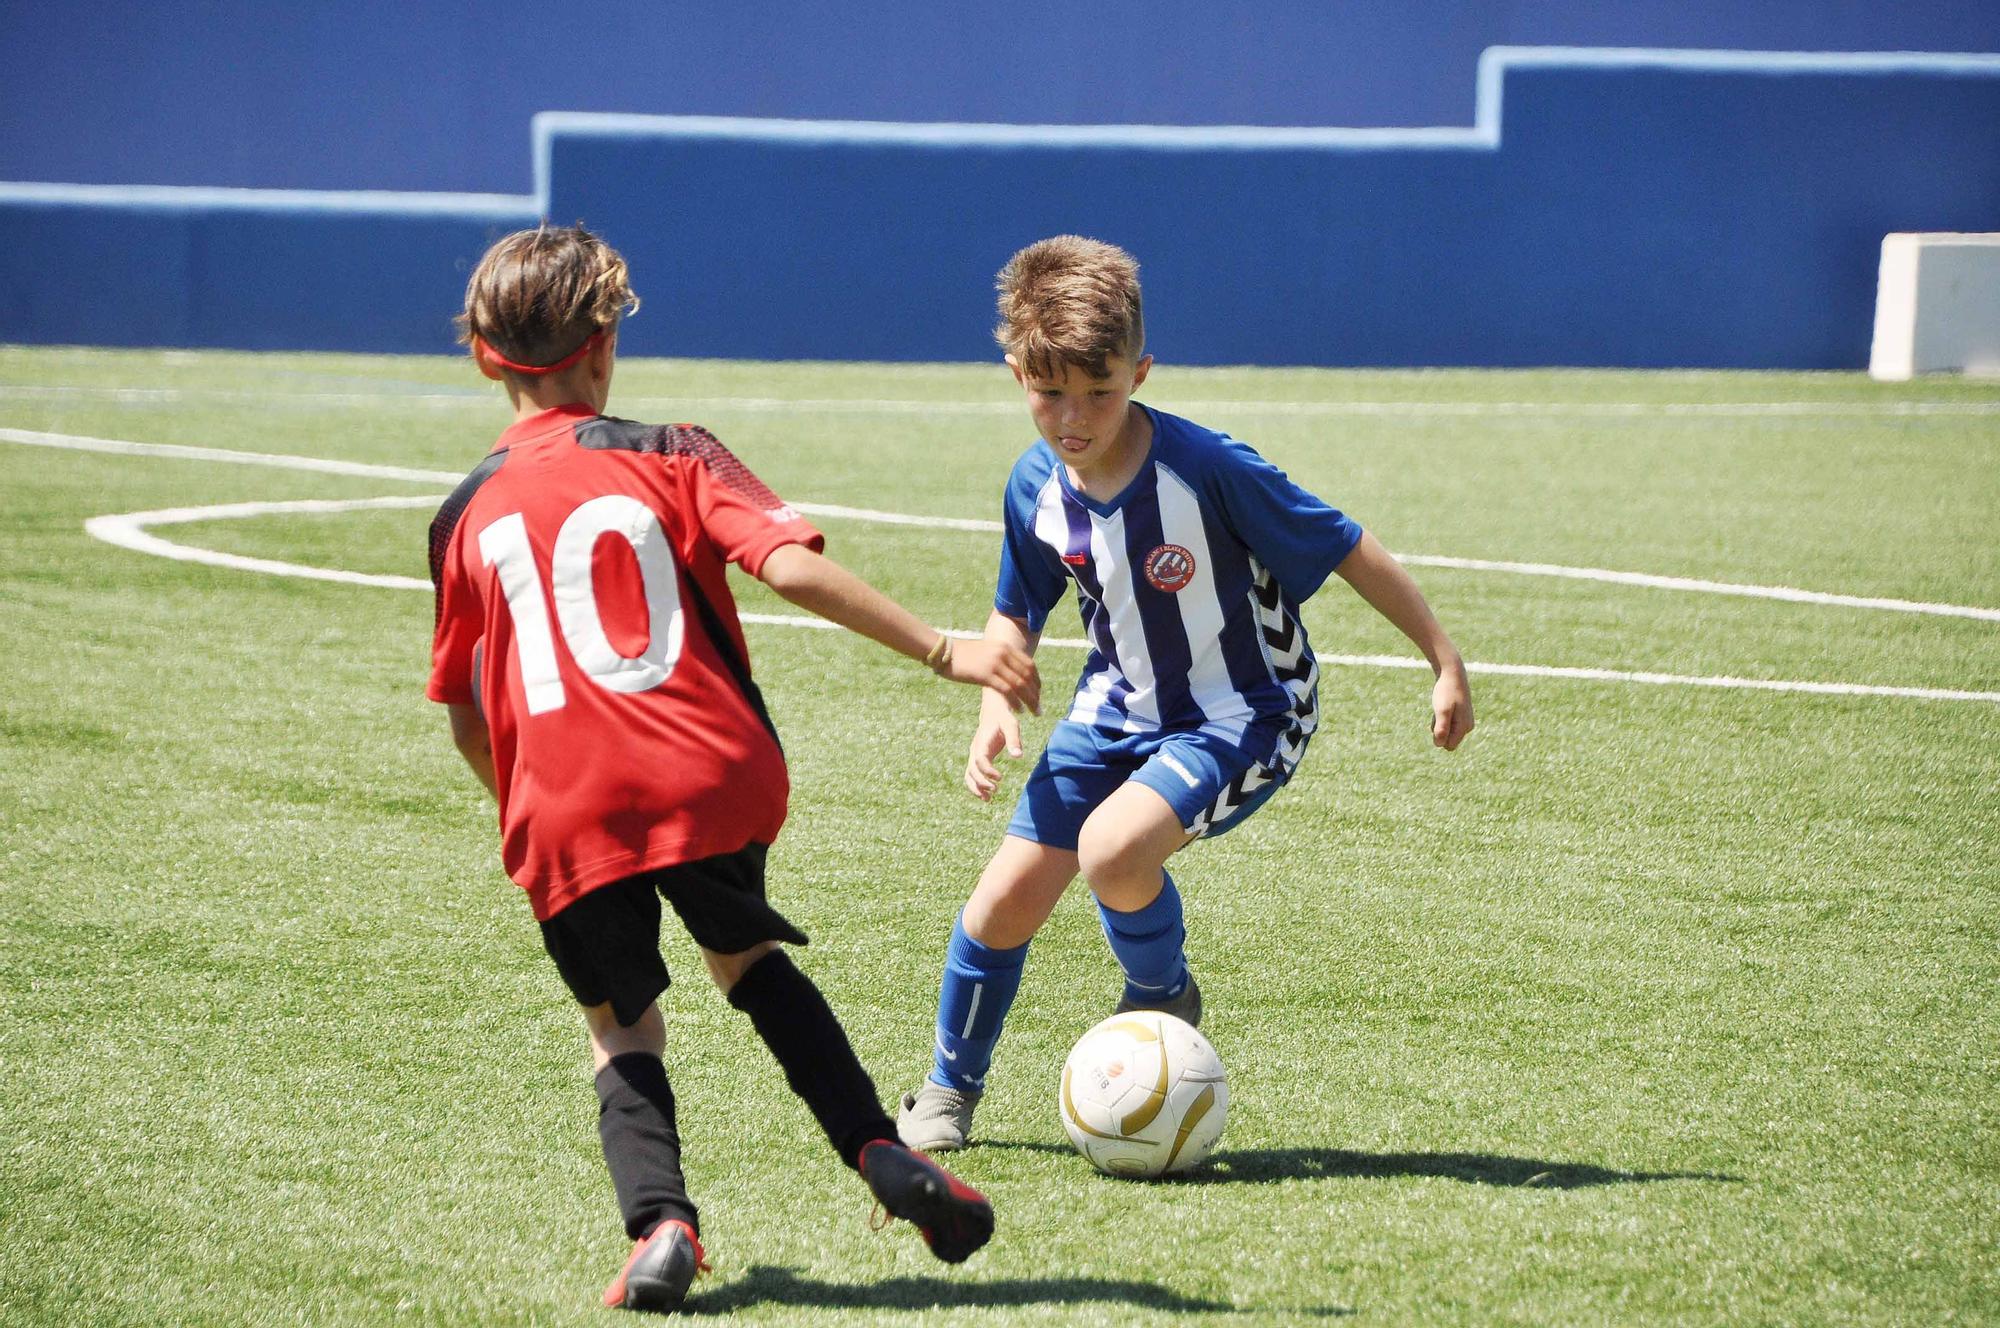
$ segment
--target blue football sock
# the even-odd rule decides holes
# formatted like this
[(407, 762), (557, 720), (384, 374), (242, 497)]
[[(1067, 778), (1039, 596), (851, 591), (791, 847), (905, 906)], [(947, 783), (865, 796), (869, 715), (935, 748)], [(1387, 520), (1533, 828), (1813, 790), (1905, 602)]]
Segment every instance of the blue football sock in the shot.
[(1154, 1004), (1177, 997), (1185, 988), (1189, 979), (1184, 950), (1185, 933), (1182, 900), (1171, 876), (1163, 872), (1162, 890), (1153, 902), (1134, 912), (1120, 912), (1098, 903), (1099, 912), (1105, 935), (1126, 979), (1125, 998), (1138, 1003)]
[(962, 918), (954, 923), (941, 986), (934, 1061), (930, 1079), (944, 1086), (973, 1091), (981, 1090), (1006, 1016), (1018, 989), (1029, 944), (1006, 949), (989, 948), (965, 933)]

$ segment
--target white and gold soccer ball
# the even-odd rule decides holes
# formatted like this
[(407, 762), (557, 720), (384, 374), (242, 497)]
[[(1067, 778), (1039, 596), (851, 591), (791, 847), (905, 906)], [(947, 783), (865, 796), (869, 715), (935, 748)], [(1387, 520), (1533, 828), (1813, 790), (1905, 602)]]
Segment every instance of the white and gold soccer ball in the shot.
[(1187, 1022), (1155, 1010), (1116, 1014), (1086, 1032), (1070, 1052), (1062, 1071), (1060, 1109), (1065, 1129), (1076, 1148), (1100, 1171), (1119, 1177), (1150, 1178), (1187, 1170), (1208, 1156), (1222, 1131), (1229, 1097), (1224, 1068), (1212, 1045)]

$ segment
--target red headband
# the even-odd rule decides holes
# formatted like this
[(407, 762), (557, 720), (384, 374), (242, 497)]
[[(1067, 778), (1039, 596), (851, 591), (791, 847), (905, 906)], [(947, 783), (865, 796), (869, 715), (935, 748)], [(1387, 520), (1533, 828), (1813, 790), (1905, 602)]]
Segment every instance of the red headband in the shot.
[(476, 354), (491, 365), (518, 373), (535, 376), (543, 376), (564, 370), (581, 360), (604, 336), (604, 330), (600, 328), (589, 336), (573, 351), (558, 361), (545, 365), (527, 365), (507, 359), (476, 334), (472, 339)]

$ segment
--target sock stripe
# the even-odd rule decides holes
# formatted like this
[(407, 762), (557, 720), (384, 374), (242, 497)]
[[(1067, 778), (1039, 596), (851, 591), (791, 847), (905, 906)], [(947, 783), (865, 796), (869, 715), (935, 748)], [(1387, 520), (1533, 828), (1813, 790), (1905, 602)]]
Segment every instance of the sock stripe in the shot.
[(985, 983), (981, 982), (974, 985), (971, 999), (964, 1025), (959, 1035), (962, 1039), (971, 1037), (974, 1024), (985, 988)]

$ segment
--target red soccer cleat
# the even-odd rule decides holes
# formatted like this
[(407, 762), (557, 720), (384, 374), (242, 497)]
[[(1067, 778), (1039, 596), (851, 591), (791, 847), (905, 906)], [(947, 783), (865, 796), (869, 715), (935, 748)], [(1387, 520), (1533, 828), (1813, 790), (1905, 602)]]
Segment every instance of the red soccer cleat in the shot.
[(927, 1156), (884, 1138), (865, 1145), (860, 1154), (860, 1173), (877, 1199), (891, 1215), (916, 1225), (935, 1256), (946, 1262), (961, 1263), (990, 1239), (995, 1221), (989, 1200)]
[(680, 1308), (696, 1275), (709, 1269), (701, 1244), (689, 1223), (675, 1219), (663, 1222), (637, 1244), (623, 1269), (604, 1291), (603, 1302), (607, 1307), (667, 1313)]

